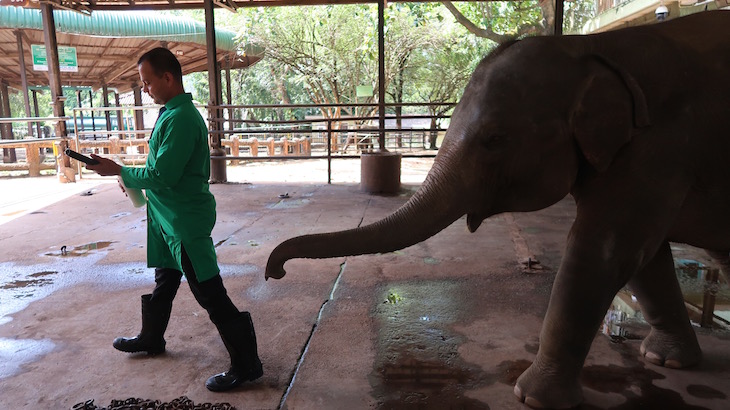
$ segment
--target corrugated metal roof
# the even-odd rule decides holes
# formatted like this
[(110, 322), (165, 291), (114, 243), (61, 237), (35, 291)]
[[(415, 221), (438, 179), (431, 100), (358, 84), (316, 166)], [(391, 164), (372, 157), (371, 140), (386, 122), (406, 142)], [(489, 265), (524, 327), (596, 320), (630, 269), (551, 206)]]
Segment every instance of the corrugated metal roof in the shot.
[[(178, 42), (193, 42), (206, 46), (205, 25), (189, 19), (170, 16), (162, 17), (146, 13), (134, 12), (96, 11), (90, 15), (64, 10), (54, 10), (54, 15), (57, 32), (104, 37), (136, 37), (154, 40)], [(42, 19), (40, 10), (8, 6), (0, 8), (0, 28), (23, 29), (33, 29), (42, 30)], [(228, 30), (216, 29), (216, 48), (228, 51), (235, 51), (234, 33)]]
[[(208, 70), (204, 24), (185, 18), (161, 16), (152, 12), (110, 12), (96, 11), (90, 16), (68, 11), (54, 11), (58, 46), (74, 47), (78, 58), (78, 70), (71, 72), (61, 72), (61, 82), (63, 86), (90, 86), (96, 89), (104, 85), (124, 92), (139, 84), (139, 76), (135, 62), (146, 51), (154, 47), (164, 46), (175, 53), (182, 66), (183, 74)], [(21, 84), (18, 38), (22, 44), (27, 79), (30, 86), (43, 86), (48, 84), (47, 71), (36, 71), (32, 64), (31, 45), (44, 43), (42, 27), (42, 19), (38, 10), (8, 6), (0, 8), (0, 78), (15, 88), (19, 88)], [(217, 45), (216, 56), (222, 67), (245, 68), (260, 60), (264, 50), (246, 45), (243, 50), (236, 50), (233, 32), (217, 29)]]

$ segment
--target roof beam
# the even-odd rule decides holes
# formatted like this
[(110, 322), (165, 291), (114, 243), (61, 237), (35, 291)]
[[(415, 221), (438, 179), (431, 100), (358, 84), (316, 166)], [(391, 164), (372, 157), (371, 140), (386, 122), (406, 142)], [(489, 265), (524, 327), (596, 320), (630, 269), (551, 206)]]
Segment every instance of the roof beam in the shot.
[[(123, 65), (120, 67), (115, 67), (105, 72), (101, 75), (108, 82), (114, 81), (118, 78), (123, 74), (129, 70), (129, 65)], [(132, 64), (136, 64), (136, 61), (146, 52), (151, 48), (155, 41), (148, 40), (145, 44), (139, 46), (139, 50), (136, 54), (132, 59), (133, 60)], [(127, 57), (126, 61), (128, 62), (131, 60)]]
[[(86, 12), (86, 10), (128, 10), (133, 9), (156, 10), (183, 9), (203, 9), (203, 0), (42, 0), (70, 10)], [(377, 4), (379, 0), (214, 0), (215, 6), (234, 11), (239, 8), (254, 7), (300, 6), (356, 4)], [(430, 0), (394, 0), (390, 2), (427, 2)], [(484, 2), (493, 0), (480, 0)]]

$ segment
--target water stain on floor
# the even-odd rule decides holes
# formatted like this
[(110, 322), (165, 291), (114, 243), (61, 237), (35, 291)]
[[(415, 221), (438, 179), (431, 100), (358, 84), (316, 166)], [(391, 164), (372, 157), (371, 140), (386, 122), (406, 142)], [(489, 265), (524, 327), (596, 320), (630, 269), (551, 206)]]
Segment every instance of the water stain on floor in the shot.
[(69, 257), (80, 256), (84, 256), (90, 253), (107, 248), (117, 241), (100, 241), (86, 244), (69, 248), (68, 246), (64, 245), (57, 248), (58, 249), (44, 254), (44, 255), (48, 256)]
[(612, 408), (612, 410), (628, 410), (640, 408), (658, 409), (707, 410), (703, 407), (686, 404), (679, 392), (657, 386), (654, 381), (666, 378), (659, 373), (643, 366), (630, 366), (626, 367), (614, 365), (595, 365), (584, 367), (580, 383), (585, 387), (604, 393), (615, 393), (620, 394), (626, 398), (626, 403)]
[(15, 289), (26, 288), (36, 286), (41, 286), (45, 284), (49, 284), (53, 282), (51, 278), (46, 278), (46, 276), (50, 276), (56, 274), (56, 271), (43, 271), (28, 275), (28, 277), (33, 279), (17, 280), (3, 284), (0, 289)]
[(460, 283), (445, 281), (401, 283), (385, 286), (380, 290), (381, 299), (373, 311), (378, 327), (377, 355), (373, 371), (369, 377), (373, 395), (378, 401), (380, 409), (440, 409), (451, 408), (490, 409), (486, 403), (467, 397), (464, 392), (477, 388), (485, 383), (484, 375), (480, 368), (463, 361), (459, 355), (458, 348), (465, 340), (462, 336), (449, 329), (464, 314), (463, 293)]
[(50, 352), (54, 349), (55, 344), (47, 339), (40, 340), (22, 339), (14, 339), (0, 338), (0, 379), (11, 376), (19, 372), (23, 364), (37, 360), (37, 358)]
[(282, 199), (276, 203), (271, 205), (266, 206), (269, 209), (290, 209), (303, 207), (311, 202), (311, 199)]
[(709, 386), (701, 385), (688, 385), (687, 388), (687, 392), (691, 395), (695, 397), (706, 399), (727, 399), (727, 395), (724, 393)]

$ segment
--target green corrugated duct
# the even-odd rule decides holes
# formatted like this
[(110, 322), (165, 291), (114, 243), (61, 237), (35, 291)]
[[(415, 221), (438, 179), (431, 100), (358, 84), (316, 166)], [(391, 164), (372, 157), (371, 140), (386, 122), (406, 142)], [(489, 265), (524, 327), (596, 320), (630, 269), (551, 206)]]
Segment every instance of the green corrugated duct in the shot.
[[(160, 17), (139, 12), (94, 11), (91, 15), (87, 15), (65, 10), (54, 10), (55, 23), (57, 32), (108, 37), (139, 37), (152, 40), (176, 42), (190, 42), (206, 45), (205, 25), (189, 19), (171, 16)], [(43, 30), (41, 10), (11, 6), (0, 7), (0, 28), (34, 29)], [(234, 33), (228, 30), (216, 29), (216, 47), (220, 50), (235, 51)]]

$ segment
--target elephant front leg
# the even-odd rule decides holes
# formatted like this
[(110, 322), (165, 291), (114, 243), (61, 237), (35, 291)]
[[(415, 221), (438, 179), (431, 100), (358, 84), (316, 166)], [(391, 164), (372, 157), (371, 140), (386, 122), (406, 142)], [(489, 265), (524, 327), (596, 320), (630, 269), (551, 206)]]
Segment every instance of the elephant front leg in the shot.
[(636, 296), (640, 304), (644, 317), (651, 326), (650, 334), (643, 340), (640, 351), (646, 360), (654, 364), (671, 368), (681, 368), (691, 366), (698, 363), (701, 358), (701, 351), (695, 333), (691, 326), (681, 290), (675, 274), (673, 260), (669, 244), (665, 242), (660, 248), (655, 257), (633, 278), (629, 282), (629, 287)]
[[(584, 248), (569, 245), (565, 257), (555, 280), (540, 337), (540, 345), (538, 353), (533, 363), (517, 380), (514, 391), (519, 400), (534, 408), (546, 408), (563, 409), (575, 407), (583, 401), (583, 394), (579, 381), (579, 376), (592, 341), (601, 322), (615, 294), (626, 283), (617, 270), (609, 267), (610, 263), (600, 257), (600, 250), (592, 252)], [(596, 255), (595, 259), (585, 256), (590, 254)]]

